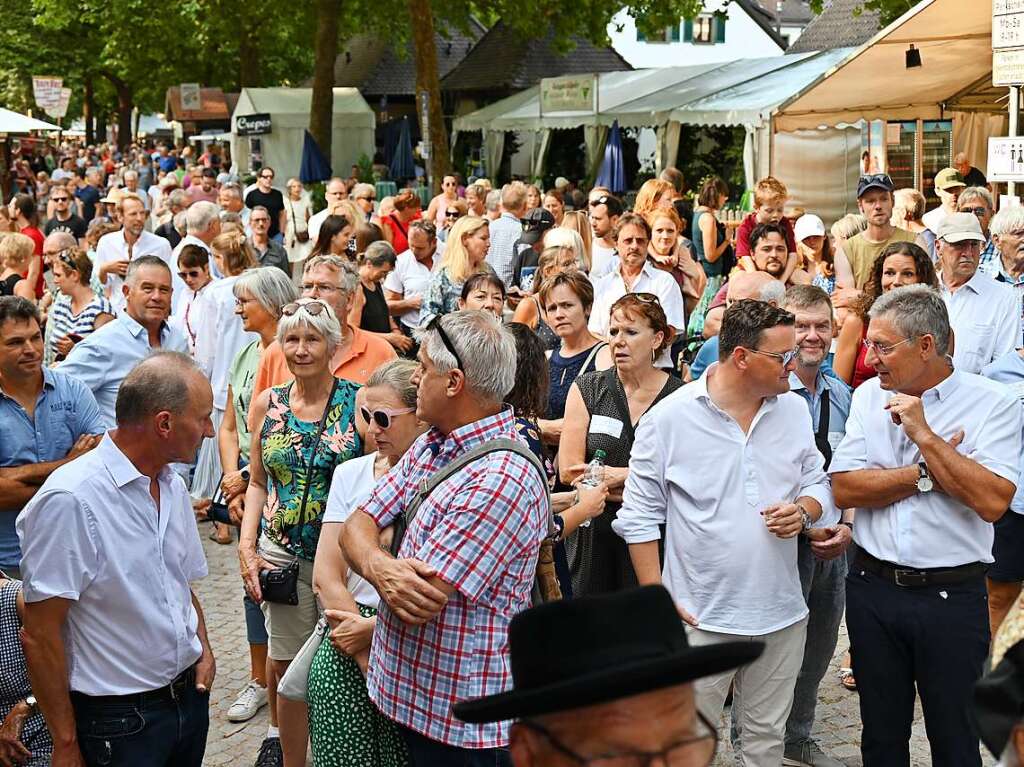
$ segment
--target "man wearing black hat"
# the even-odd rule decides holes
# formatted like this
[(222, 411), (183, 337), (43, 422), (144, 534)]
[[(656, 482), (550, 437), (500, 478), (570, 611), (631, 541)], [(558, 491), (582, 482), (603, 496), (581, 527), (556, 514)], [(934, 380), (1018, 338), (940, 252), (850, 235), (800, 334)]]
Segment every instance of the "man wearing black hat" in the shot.
[(549, 767), (603, 760), (615, 764), (668, 764), (674, 767), (707, 767), (714, 755), (717, 737), (715, 727), (697, 711), (691, 680), (732, 669), (758, 658), (764, 647), (757, 641), (739, 641), (700, 647), (689, 646), (682, 621), (670, 595), (662, 586), (650, 586), (611, 594), (550, 603), (519, 613), (510, 624), (509, 641), (514, 688), (508, 692), (454, 704), (453, 713), (465, 722), (478, 723), (512, 720), (510, 750), (514, 767)]
[(860, 177), (857, 193), (858, 205), (861, 213), (867, 218), (868, 224), (866, 229), (850, 239), (835, 253), (836, 287), (862, 290), (869, 279), (875, 259), (888, 244), (899, 241), (914, 242), (915, 236), (912, 232), (893, 226), (891, 220), (894, 203), (894, 185), (888, 174), (873, 174)]
[[(544, 234), (555, 225), (554, 216), (544, 208), (535, 208), (528, 211), (522, 220), (523, 232), (520, 238), (513, 247), (514, 254), (513, 261), (513, 286), (528, 293), (537, 286), (533, 286), (533, 276), (535, 272), (544, 247), (543, 242)], [(520, 245), (531, 246), (523, 250)]]

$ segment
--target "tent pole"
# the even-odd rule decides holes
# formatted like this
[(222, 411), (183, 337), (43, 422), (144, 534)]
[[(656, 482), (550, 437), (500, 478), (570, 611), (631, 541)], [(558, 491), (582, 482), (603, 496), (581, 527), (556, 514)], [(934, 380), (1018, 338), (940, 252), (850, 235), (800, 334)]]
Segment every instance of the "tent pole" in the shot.
[[(1008, 137), (1014, 137), (1018, 135), (1019, 119), (1020, 86), (1011, 86), (1009, 89), (1009, 116)], [(1010, 181), (1007, 185), (1007, 194), (1012, 197), (1016, 195), (1015, 182)]]

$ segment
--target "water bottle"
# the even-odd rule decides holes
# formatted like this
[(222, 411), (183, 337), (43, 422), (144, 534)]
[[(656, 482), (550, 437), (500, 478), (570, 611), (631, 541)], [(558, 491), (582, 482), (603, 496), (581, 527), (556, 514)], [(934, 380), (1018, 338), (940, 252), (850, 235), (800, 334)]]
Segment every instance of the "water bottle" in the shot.
[[(605, 462), (606, 455), (605, 451), (599, 449), (595, 451), (593, 459), (588, 464), (580, 484), (589, 487), (597, 487), (604, 481), (605, 473)], [(592, 519), (588, 519), (580, 524), (580, 527), (589, 527), (591, 523)]]

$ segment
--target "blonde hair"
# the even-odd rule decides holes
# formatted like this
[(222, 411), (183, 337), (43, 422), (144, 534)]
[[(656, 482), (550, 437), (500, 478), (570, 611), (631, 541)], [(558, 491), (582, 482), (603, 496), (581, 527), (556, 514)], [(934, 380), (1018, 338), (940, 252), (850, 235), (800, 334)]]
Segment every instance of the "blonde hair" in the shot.
[(231, 233), (222, 233), (214, 238), (210, 246), (213, 251), (222, 257), (225, 269), (229, 276), (240, 274), (247, 269), (260, 266), (252, 249), (247, 242), (244, 233), (229, 232)]
[(35, 243), (29, 236), (18, 233), (7, 233), (0, 241), (0, 263), (8, 268), (18, 269), (28, 261), (34, 253)]
[(584, 243), (579, 233), (573, 229), (559, 226), (550, 228), (544, 235), (543, 240), (545, 249), (555, 247), (571, 250), (575, 256), (581, 269), (585, 267), (584, 254)]
[(458, 284), (465, 282), (476, 271), (470, 265), (468, 252), (463, 242), (463, 237), (475, 235), (480, 229), (489, 226), (489, 222), (486, 218), (470, 216), (458, 219), (449, 232), (446, 243), (442, 264), (452, 282)]
[(851, 213), (844, 216), (835, 222), (830, 231), (833, 237), (844, 240), (850, 239), (866, 229), (868, 224), (866, 217), (861, 214), (857, 214)]
[(754, 190), (754, 203), (756, 207), (770, 202), (785, 202), (788, 197), (788, 191), (785, 185), (779, 180), (771, 175), (757, 181)]
[(591, 266), (591, 254), (592, 232), (587, 215), (584, 211), (575, 210), (565, 212), (561, 226), (557, 228), (568, 229), (577, 233), (583, 243), (582, 259), (584, 271), (590, 272)]
[(664, 195), (667, 194), (674, 197), (675, 189), (671, 183), (657, 179), (648, 179), (641, 187), (637, 194), (633, 207), (633, 212), (642, 216), (646, 216), (651, 211), (655, 209), (657, 201)]

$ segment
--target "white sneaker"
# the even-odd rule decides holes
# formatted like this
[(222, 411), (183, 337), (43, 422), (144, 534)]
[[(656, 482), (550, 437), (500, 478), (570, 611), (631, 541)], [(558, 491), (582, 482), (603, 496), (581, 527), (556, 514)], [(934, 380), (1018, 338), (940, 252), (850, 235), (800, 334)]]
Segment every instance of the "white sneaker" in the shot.
[(228, 710), (227, 719), (232, 722), (242, 722), (251, 719), (268, 701), (267, 689), (252, 679), (241, 692), (235, 701)]

